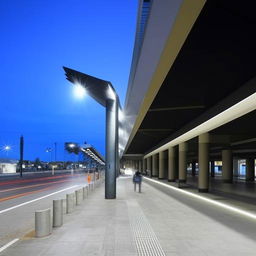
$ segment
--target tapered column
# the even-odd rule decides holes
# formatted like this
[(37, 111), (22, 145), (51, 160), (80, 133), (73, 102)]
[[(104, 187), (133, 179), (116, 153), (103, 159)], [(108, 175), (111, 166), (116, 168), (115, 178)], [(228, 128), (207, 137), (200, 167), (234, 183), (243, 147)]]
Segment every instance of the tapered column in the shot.
[(147, 171), (146, 164), (146, 159), (143, 158), (142, 161), (142, 165), (143, 171), (146, 175), (146, 169)]
[(215, 177), (215, 161), (211, 161), (210, 163), (211, 169), (211, 177)]
[(223, 182), (228, 183), (232, 183), (233, 181), (233, 166), (232, 151), (229, 149), (224, 149), (226, 150), (222, 150), (222, 178)]
[(147, 159), (147, 169), (149, 177), (152, 177), (152, 162), (151, 157), (150, 155)]
[(204, 134), (199, 135), (199, 167), (198, 184), (198, 188), (199, 192), (208, 192), (209, 188), (209, 147), (210, 137), (208, 133), (204, 133)]
[(246, 160), (246, 181), (254, 181), (255, 179), (255, 162), (254, 158), (249, 158), (247, 159)]
[(174, 147), (172, 147), (168, 149), (168, 181), (173, 182), (176, 180), (175, 169), (175, 151)]
[(187, 144), (188, 143), (184, 142), (180, 144), (179, 145), (179, 182), (184, 182), (185, 184), (187, 177)]
[(138, 162), (139, 166), (139, 172), (142, 172), (142, 160), (139, 160), (139, 164)]
[(159, 159), (158, 161), (159, 156), (160, 155), (156, 154), (152, 156), (152, 176), (154, 177), (158, 177), (159, 169)]
[(135, 162), (135, 170), (138, 171), (138, 160), (133, 161)]
[(193, 161), (192, 164), (192, 176), (195, 176), (196, 174), (196, 161)]
[(167, 168), (166, 153), (168, 152), (164, 151), (161, 151), (159, 154), (159, 173), (158, 178), (161, 179), (165, 179), (166, 175), (165, 174), (168, 167)]
[(117, 158), (116, 149), (117, 151), (116, 144), (116, 132), (117, 120), (116, 116), (117, 112), (116, 107), (117, 109), (117, 104), (116, 100), (110, 100), (110, 99), (106, 101), (106, 164), (105, 169), (106, 167), (105, 176), (105, 198), (108, 199), (115, 199), (116, 197), (116, 173), (117, 161), (116, 156)]

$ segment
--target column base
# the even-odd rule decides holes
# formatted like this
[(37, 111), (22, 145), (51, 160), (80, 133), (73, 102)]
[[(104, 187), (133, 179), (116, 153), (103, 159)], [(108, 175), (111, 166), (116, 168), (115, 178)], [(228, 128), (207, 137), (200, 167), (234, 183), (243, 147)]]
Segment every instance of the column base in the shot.
[(116, 197), (114, 196), (109, 196), (111, 197), (105, 196), (105, 199), (109, 200), (116, 199)]
[(233, 180), (225, 180), (227, 179), (221, 181), (224, 183), (227, 183), (232, 184), (233, 182)]
[(247, 178), (246, 181), (251, 182), (255, 181), (255, 178)]
[(183, 179), (179, 179), (178, 182), (181, 183), (186, 183), (186, 182), (185, 178), (183, 181)]
[(201, 193), (208, 193), (209, 191), (209, 189), (207, 188), (198, 188), (198, 191)]
[(168, 179), (168, 182), (175, 182), (177, 180), (175, 179)]
[(152, 175), (152, 177), (158, 177), (158, 175)]
[(159, 181), (160, 180), (166, 179), (163, 177), (158, 177)]

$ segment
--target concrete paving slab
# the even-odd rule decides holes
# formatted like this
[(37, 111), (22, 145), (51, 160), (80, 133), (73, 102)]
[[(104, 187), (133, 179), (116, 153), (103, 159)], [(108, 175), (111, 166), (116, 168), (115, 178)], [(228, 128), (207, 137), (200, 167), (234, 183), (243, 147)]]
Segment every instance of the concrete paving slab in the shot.
[[(149, 182), (144, 182), (142, 193), (134, 192), (131, 177), (120, 177), (117, 183), (117, 200), (104, 200), (104, 186), (95, 189), (81, 205), (76, 207), (73, 213), (64, 216), (64, 226), (53, 229), (53, 233), (49, 237), (37, 239), (33, 238), (23, 239), (4, 251), (0, 255), (11, 256), (36, 255), (43, 256), (74, 255), (72, 256), (87, 255), (103, 256), (108, 255), (114, 256), (157, 255), (178, 255), (186, 256), (215, 255), (226, 256), (255, 255), (256, 245), (256, 222), (236, 214), (179, 193), (162, 188)], [(240, 207), (251, 208), (250, 204), (244, 204)], [(228, 203), (232, 203), (229, 198), (222, 198)]]

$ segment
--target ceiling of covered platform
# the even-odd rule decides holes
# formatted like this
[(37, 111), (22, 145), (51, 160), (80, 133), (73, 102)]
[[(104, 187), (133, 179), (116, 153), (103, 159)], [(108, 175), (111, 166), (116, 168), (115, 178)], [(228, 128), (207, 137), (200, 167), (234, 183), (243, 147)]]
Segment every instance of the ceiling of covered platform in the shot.
[[(214, 1), (207, 1), (204, 7), (160, 89), (129, 147), (126, 152), (128, 154), (144, 154), (147, 152), (171, 139), (176, 137), (186, 129), (190, 129), (219, 112), (231, 106), (235, 103), (254, 92), (256, 88), (255, 84), (245, 85), (248, 81), (254, 78), (256, 72), (255, 67), (256, 53), (255, 49), (256, 41), (256, 35), (254, 32), (256, 21), (254, 10), (255, 5), (254, 1), (225, 1), (218, 0)], [(239, 128), (243, 127), (244, 131), (251, 137), (254, 129), (249, 127), (245, 117), (217, 129), (213, 133), (231, 133), (234, 138), (241, 133)], [(255, 113), (249, 116), (249, 123), (255, 120)], [(235, 97), (229, 97), (232, 93)], [(244, 87), (244, 91), (240, 89)], [(237, 94), (233, 94), (237, 90)], [(219, 104), (218, 108), (215, 107)]]

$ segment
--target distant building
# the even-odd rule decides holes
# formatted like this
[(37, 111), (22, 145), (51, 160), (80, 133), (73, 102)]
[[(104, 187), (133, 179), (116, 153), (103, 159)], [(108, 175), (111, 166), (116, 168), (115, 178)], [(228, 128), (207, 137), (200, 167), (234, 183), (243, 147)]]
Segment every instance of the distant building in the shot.
[(17, 160), (7, 159), (0, 159), (0, 173), (16, 173), (17, 164), (18, 162)]

